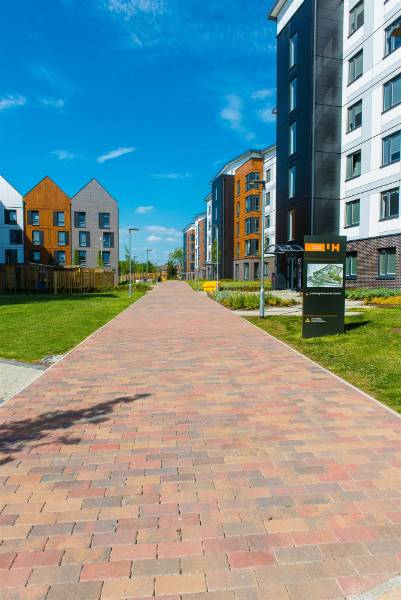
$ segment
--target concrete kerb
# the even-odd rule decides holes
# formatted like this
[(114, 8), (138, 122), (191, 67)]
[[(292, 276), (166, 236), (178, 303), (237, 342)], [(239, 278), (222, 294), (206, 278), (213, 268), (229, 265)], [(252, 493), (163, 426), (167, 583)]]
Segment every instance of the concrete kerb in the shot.
[[(360, 595), (349, 597), (355, 600), (386, 600), (387, 594), (395, 590), (399, 590), (399, 594), (398, 598), (401, 598), (401, 574), (376, 587), (369, 590), (365, 592)], [(390, 594), (388, 599), (397, 597)]]

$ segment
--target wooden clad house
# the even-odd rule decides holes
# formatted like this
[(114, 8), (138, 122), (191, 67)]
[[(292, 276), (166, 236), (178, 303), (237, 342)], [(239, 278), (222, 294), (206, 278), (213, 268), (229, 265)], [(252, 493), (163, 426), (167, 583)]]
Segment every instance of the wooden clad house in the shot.
[(25, 261), (49, 265), (71, 265), (71, 203), (69, 198), (63, 191), (50, 177), (46, 176), (24, 196), (25, 228)]

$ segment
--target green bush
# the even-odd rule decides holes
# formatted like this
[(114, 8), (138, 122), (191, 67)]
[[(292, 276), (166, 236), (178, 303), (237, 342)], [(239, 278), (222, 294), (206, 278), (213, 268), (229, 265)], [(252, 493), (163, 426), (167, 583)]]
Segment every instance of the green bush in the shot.
[(374, 298), (388, 298), (394, 296), (401, 296), (401, 289), (375, 288), (370, 289), (368, 288), (356, 288), (346, 290), (346, 298), (350, 300), (355, 300), (368, 301)]
[[(144, 282), (140, 282), (138, 283), (133, 283), (132, 286), (132, 291), (135, 292), (146, 292), (150, 290), (152, 286), (148, 283)], [(110, 291), (117, 290), (127, 290), (128, 293), (128, 282), (112, 288), (110, 288)]]
[[(224, 306), (233, 310), (238, 310), (242, 309), (249, 310), (255, 310), (259, 308), (259, 293), (254, 293), (234, 292), (226, 290), (221, 291), (210, 294), (210, 297)], [(298, 303), (294, 300), (281, 298), (281, 297), (270, 294), (265, 294), (265, 305), (272, 306), (292, 306)]]
[[(219, 291), (236, 291), (240, 292), (255, 291), (259, 290), (260, 286), (260, 281), (245, 281), (223, 280), (219, 280)], [(188, 284), (196, 291), (202, 291), (205, 280), (187, 280)], [(265, 280), (265, 289), (271, 289), (271, 280), (267, 278)]]

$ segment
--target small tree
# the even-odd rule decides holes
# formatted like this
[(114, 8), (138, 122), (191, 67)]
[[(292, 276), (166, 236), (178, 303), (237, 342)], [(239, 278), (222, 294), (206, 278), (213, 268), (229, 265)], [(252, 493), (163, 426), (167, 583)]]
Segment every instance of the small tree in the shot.
[(176, 279), (177, 275), (177, 266), (170, 258), (167, 263), (167, 278), (170, 279)]
[(76, 248), (74, 252), (73, 263), (75, 265), (79, 265), (79, 252)]
[(97, 260), (97, 264), (98, 268), (104, 268), (104, 263), (102, 253), (101, 251), (98, 251)]

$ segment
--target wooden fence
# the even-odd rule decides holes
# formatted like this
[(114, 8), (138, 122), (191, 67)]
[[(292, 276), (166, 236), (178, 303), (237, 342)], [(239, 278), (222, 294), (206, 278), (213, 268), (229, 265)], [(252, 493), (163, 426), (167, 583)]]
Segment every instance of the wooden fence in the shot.
[[(155, 282), (157, 279), (158, 275), (160, 276), (160, 272), (159, 274), (155, 273), (155, 272), (147, 274), (146, 272), (144, 273), (132, 273), (132, 281), (134, 284), (137, 280), (141, 280), (141, 281), (145, 278), (149, 281)], [(119, 277), (119, 283), (128, 283), (129, 281), (129, 274), (120, 274)]]
[(109, 288), (114, 286), (114, 272), (100, 269), (92, 269), (76, 267), (66, 268), (56, 268), (44, 265), (26, 264), (19, 264), (15, 265), (0, 265), (0, 293), (35, 292), (56, 294), (60, 293), (64, 294), (83, 293)]

